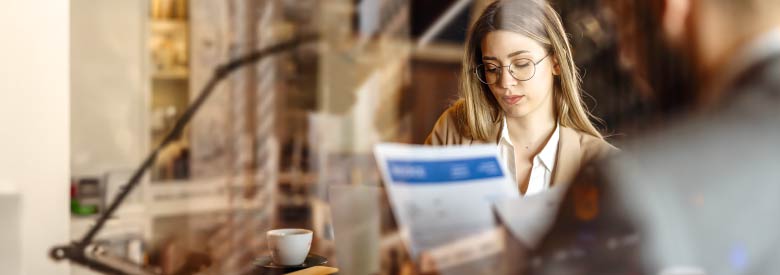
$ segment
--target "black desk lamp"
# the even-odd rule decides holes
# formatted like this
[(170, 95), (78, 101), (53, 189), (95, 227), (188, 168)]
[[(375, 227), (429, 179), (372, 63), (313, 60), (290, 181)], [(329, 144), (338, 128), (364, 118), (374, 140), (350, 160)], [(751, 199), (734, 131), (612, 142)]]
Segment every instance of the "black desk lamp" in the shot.
[[(319, 40), (318, 35), (310, 35), (301, 36), (288, 41), (257, 50), (246, 55), (230, 61), (216, 68), (213, 75), (194, 102), (190, 105), (176, 122), (174, 127), (158, 146), (154, 149), (134, 172), (129, 181), (125, 184), (107, 209), (98, 218), (95, 225), (78, 241), (73, 241), (67, 245), (53, 247), (50, 251), (50, 257), (57, 261), (65, 259), (103, 273), (116, 274), (155, 274), (140, 267), (118, 259), (106, 256), (96, 252), (97, 247), (91, 244), (97, 234), (127, 196), (139, 182), (145, 172), (154, 162), (160, 150), (169, 143), (179, 138), (184, 128), (209, 96), (217, 84), (231, 73), (244, 66), (253, 64), (266, 57), (295, 49), (303, 44)], [(415, 44), (413, 50), (425, 47), (474, 0), (459, 0), (454, 3), (432, 24)]]
[(67, 245), (53, 247), (50, 251), (50, 257), (56, 261), (67, 260), (100, 272), (112, 274), (154, 274), (142, 268), (124, 261), (102, 255), (96, 251), (97, 247), (91, 244), (94, 238), (132, 190), (137, 186), (145, 172), (154, 162), (161, 149), (171, 142), (179, 138), (184, 128), (211, 94), (218, 83), (237, 70), (242, 67), (253, 64), (269, 56), (293, 50), (306, 43), (318, 40), (318, 35), (304, 35), (288, 41), (257, 50), (219, 66), (214, 71), (213, 75), (197, 97), (176, 122), (173, 128), (156, 148), (151, 152), (134, 172), (128, 182), (124, 185), (106, 210), (98, 218), (94, 226), (79, 240), (75, 240)]

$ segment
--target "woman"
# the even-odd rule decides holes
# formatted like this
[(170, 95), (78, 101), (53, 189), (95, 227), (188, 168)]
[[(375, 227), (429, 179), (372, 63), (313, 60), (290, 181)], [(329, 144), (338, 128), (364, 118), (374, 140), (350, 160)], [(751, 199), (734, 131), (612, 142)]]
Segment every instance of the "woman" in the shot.
[(516, 1), (497, 1), (488, 6), (472, 27), (467, 42), (461, 77), (461, 98), (440, 117), (426, 141), (429, 145), (464, 145), (486, 143), (494, 143), (498, 145), (501, 158), (517, 183), (522, 194), (531, 195), (542, 191), (557, 183), (569, 182), (582, 164), (614, 150), (590, 122), (590, 115), (582, 103), (578, 73), (573, 60), (570, 46), (559, 16), (545, 0), (520, 0)]

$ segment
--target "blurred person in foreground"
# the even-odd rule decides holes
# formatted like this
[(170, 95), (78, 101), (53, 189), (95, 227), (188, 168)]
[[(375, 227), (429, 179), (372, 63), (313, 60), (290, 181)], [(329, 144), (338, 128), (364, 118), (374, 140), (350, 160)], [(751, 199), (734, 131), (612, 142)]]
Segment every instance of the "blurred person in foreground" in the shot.
[[(559, 207), (556, 221), (529, 261), (532, 274), (780, 274), (780, 199), (780, 39), (780, 0), (605, 0), (605, 5), (614, 10), (620, 35), (622, 57), (640, 79), (657, 91), (659, 70), (689, 70), (695, 78), (666, 80), (671, 81), (696, 81), (699, 87), (695, 90), (659, 91), (662, 96), (682, 98), (677, 102), (691, 111), (679, 116), (664, 129), (624, 145), (622, 154), (582, 171), (571, 185)], [(667, 67), (676, 57), (691, 66)]]

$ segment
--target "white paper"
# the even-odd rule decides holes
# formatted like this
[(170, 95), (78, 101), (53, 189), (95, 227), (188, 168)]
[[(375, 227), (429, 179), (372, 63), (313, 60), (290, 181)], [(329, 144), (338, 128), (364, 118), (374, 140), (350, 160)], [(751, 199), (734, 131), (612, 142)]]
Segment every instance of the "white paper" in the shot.
[(497, 147), (493, 145), (485, 145), (462, 147), (437, 147), (391, 144), (380, 144), (375, 147), (375, 154), (402, 237), (415, 260), (421, 252), (434, 250), (470, 236), (499, 228), (491, 206), (496, 202), (519, 198), (519, 194), (515, 184), (507, 177), (506, 169), (498, 157)]

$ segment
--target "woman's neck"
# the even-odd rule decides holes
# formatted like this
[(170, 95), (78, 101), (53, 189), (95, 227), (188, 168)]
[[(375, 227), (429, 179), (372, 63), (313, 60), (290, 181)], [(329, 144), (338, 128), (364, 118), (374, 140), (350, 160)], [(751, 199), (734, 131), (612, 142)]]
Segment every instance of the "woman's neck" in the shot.
[(511, 140), (514, 145), (531, 151), (536, 153), (540, 150), (550, 137), (555, 129), (556, 129), (557, 123), (552, 112), (534, 112), (522, 117), (506, 117), (507, 129)]

